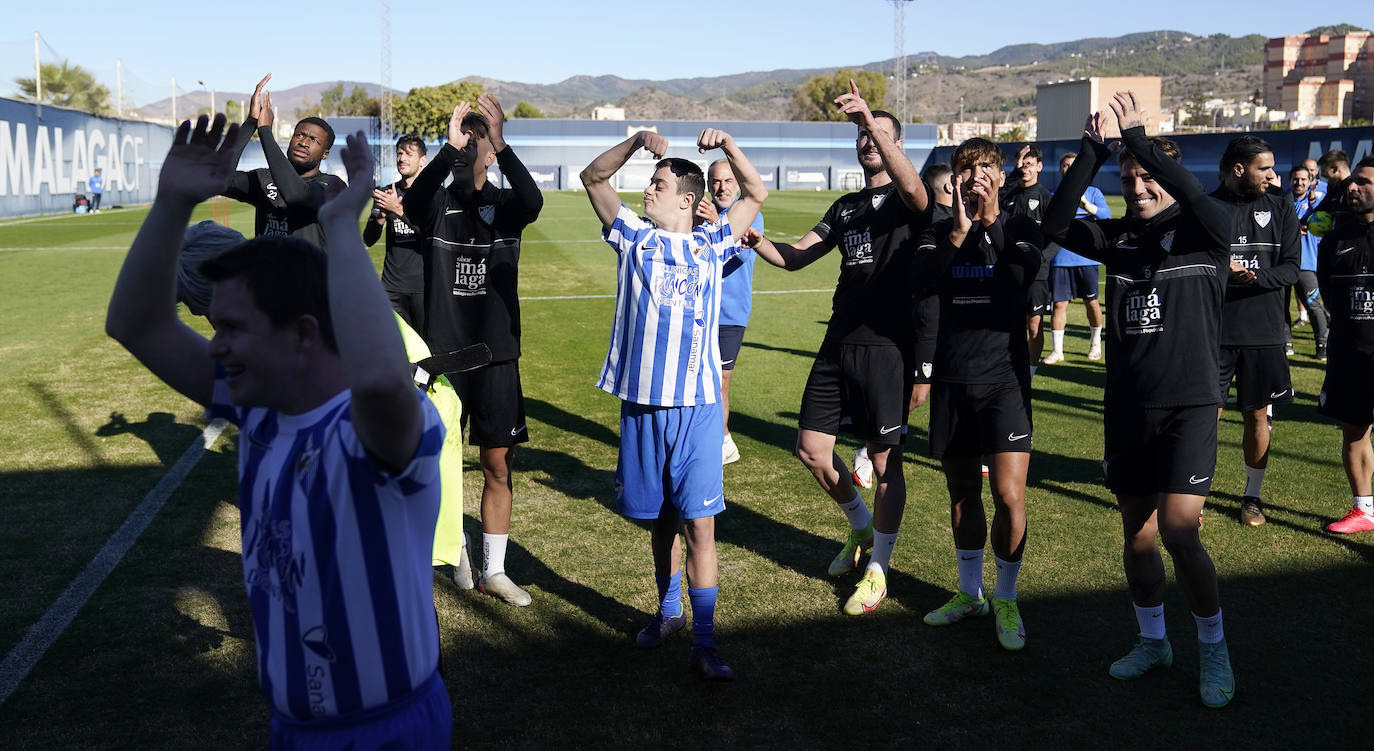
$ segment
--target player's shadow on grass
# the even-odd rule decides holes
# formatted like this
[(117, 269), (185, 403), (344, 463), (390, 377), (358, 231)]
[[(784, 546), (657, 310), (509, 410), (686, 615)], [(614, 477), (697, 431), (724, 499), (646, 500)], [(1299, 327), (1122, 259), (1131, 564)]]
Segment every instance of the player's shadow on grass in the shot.
[(783, 353), (793, 355), (814, 361), (818, 353), (813, 350), (805, 350), (771, 345), (753, 341), (744, 341), (741, 346), (760, 350)]
[(105, 438), (126, 434), (130, 434), (147, 443), (157, 456), (160, 463), (165, 467), (169, 467), (177, 461), (190, 445), (202, 432), (202, 428), (192, 425), (177, 423), (174, 415), (166, 412), (150, 412), (144, 422), (130, 422), (122, 412), (112, 412), (108, 422), (96, 429), (95, 436)]
[(619, 448), (619, 436), (614, 430), (587, 418), (567, 411), (557, 406), (544, 401), (526, 396), (525, 403), (527, 417), (537, 420), (563, 431), (601, 442), (613, 448)]
[(795, 413), (778, 413), (778, 417), (785, 419), (791, 418), (786, 422), (777, 422), (757, 417), (745, 411), (732, 408), (730, 416), (730, 426), (732, 434), (742, 435), (760, 443), (781, 449), (790, 454), (795, 450), (798, 430)]

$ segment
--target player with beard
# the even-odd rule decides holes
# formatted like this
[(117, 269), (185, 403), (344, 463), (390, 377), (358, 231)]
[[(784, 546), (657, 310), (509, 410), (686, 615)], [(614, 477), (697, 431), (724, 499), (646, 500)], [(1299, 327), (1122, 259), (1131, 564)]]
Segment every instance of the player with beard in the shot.
[(1234, 680), (1224, 635), (1215, 568), (1199, 538), (1198, 521), (1216, 464), (1219, 337), (1233, 221), (1227, 208), (1209, 196), (1180, 162), (1178, 148), (1167, 140), (1146, 138), (1142, 114), (1133, 92), (1118, 92), (1110, 104), (1119, 122), (1125, 148), (1119, 159), (1127, 217), (1099, 222), (1073, 219), (1078, 199), (1111, 152), (1102, 137), (1104, 114), (1096, 113), (1088, 119), (1080, 153), (1061, 184), (1042, 228), (1060, 246), (1107, 264), (1107, 378), (1104, 396), (1104, 461), (1109, 489), (1117, 496), (1123, 527), (1123, 562), (1141, 636), (1132, 652), (1112, 664), (1109, 674), (1123, 680), (1139, 678), (1154, 668), (1172, 665), (1173, 651), (1167, 638), (1162, 604), (1165, 575), (1156, 537), (1160, 536), (1174, 563), (1175, 573), (1198, 627), (1201, 700), (1209, 707), (1225, 706), (1234, 694)]
[[(470, 444), (478, 446), (484, 481), (481, 505), (483, 533), (483, 573), (478, 587), (514, 606), (528, 606), (531, 597), (504, 572), (513, 502), (511, 472), (515, 444), (529, 441), (519, 372), (520, 332), (518, 277), (522, 230), (537, 219), (544, 199), (532, 177), (503, 138), (504, 113), (496, 97), (485, 93), (478, 98), (478, 113), (471, 113), (467, 102), (456, 106), (448, 125), (448, 141), (417, 177), (402, 200), (402, 210), (427, 240), (425, 271), (425, 338), (434, 353), (450, 352), (483, 341), (493, 352), (490, 365), (450, 379), (464, 406)], [(488, 182), (487, 169), (495, 162), (511, 187), (502, 189)], [(445, 188), (441, 185), (451, 173), (454, 180)]]
[(372, 218), (363, 231), (364, 242), (370, 247), (385, 233), (385, 250), (381, 280), (394, 309), (411, 328), (418, 332), (424, 332), (424, 248), (415, 224), (405, 216), (402, 199), (428, 160), (426, 143), (415, 133), (400, 136), (396, 143), (396, 167), (401, 179), (386, 188), (374, 190)]
[[(917, 234), (929, 221), (928, 197), (923, 182), (902, 148), (901, 125), (889, 112), (871, 111), (851, 80), (850, 91), (834, 100), (840, 112), (858, 125), (856, 151), (865, 179), (865, 189), (838, 198), (815, 227), (792, 246), (759, 238), (757, 250), (763, 259), (788, 270), (800, 269), (838, 247), (843, 255), (828, 328), (805, 386), (800, 412), (796, 454), (846, 516), (850, 529), (844, 546), (827, 569), (835, 577), (857, 568), (864, 548), (873, 547), (863, 579), (843, 607), (846, 614), (859, 615), (874, 610), (886, 595), (886, 575), (905, 507), (906, 491), (902, 466), (903, 434), (912, 382), (912, 300), (909, 271)], [(834, 449), (842, 417), (852, 417), (853, 432), (864, 440), (877, 478), (872, 514), (856, 489), (849, 471)]]
[(999, 208), (997, 185), (1003, 154), (993, 142), (974, 137), (956, 148), (950, 160), (953, 173), (953, 214), (922, 234), (913, 271), (937, 288), (940, 310), (931, 399), (930, 452), (941, 462), (950, 496), (950, 514), (960, 589), (949, 602), (924, 616), (927, 625), (942, 626), (987, 613), (989, 604), (982, 587), (983, 554), (989, 530), (982, 504), (982, 462), (986, 460), (995, 510), (991, 531), (997, 571), (996, 589), (990, 600), (999, 644), (1014, 652), (1025, 647), (1026, 634), (1017, 603), (1016, 584), (1026, 540), (1025, 488), (1032, 440), (1029, 357), (1023, 338), (1027, 290), (1038, 276), (1043, 241), (1035, 221), (1025, 215), (1005, 214)]
[[(1313, 190), (1312, 174), (1305, 165), (1292, 168), (1290, 175), (1290, 189), (1295, 211), (1298, 217), (1301, 249), (1301, 263), (1296, 287), (1300, 301), (1313, 328), (1316, 349), (1315, 356), (1319, 361), (1326, 361), (1329, 317), (1321, 299), (1316, 275), (1317, 249), (1320, 239), (1307, 230), (1306, 218), (1315, 210), (1321, 199)], [(1285, 301), (1285, 313), (1289, 310)]]
[(1234, 377), (1238, 409), (1243, 415), (1243, 450), (1246, 484), (1242, 500), (1241, 519), (1248, 526), (1259, 526), (1265, 523), (1261, 499), (1262, 483), (1268, 462), (1273, 404), (1291, 402), (1294, 394), (1284, 349), (1289, 330), (1286, 320), (1284, 291), (1297, 281), (1301, 257), (1299, 221), (1291, 200), (1283, 191), (1269, 186), (1274, 174), (1273, 148), (1259, 137), (1244, 135), (1231, 140), (1220, 161), (1221, 184), (1211, 195), (1230, 210), (1233, 218), (1230, 269), (1220, 333), (1220, 394), (1224, 400)]
[[(1015, 168), (1008, 172), (1000, 192), (1001, 211), (1013, 216), (1024, 216), (1033, 220), (1037, 226), (1042, 222), (1052, 194), (1038, 180), (1043, 165), (1041, 148), (1036, 144), (1026, 144), (1018, 152)], [(1052, 314), (1053, 301), (1050, 286), (1050, 259), (1046, 256), (1027, 295), (1026, 326), (1030, 364), (1030, 372), (1034, 374), (1043, 352), (1045, 336), (1042, 325), (1044, 317)], [(1041, 251), (1048, 254), (1049, 248)]]
[(1374, 487), (1370, 484), (1374, 468), (1374, 450), (1370, 442), (1371, 423), (1374, 419), (1374, 157), (1365, 157), (1347, 179), (1344, 203), (1348, 215), (1322, 239), (1318, 251), (1317, 278), (1331, 316), (1327, 369), (1317, 410), (1340, 422), (1342, 434), (1342, 461), (1353, 496), (1352, 507), (1344, 518), (1326, 526), (1327, 531), (1339, 534), (1374, 531)]
[(345, 183), (336, 176), (321, 172), (320, 163), (328, 156), (334, 141), (334, 132), (327, 122), (317, 117), (308, 117), (299, 121), (290, 140), (289, 153), (283, 154), (273, 135), (274, 111), (266, 85), (272, 76), (269, 72), (257, 85), (250, 101), (250, 114), (240, 128), (234, 148), (236, 160), (256, 131), (269, 167), (233, 173), (223, 195), (255, 206), (255, 235), (295, 236), (322, 247), (325, 237), (316, 215), (319, 206), (343, 190)]

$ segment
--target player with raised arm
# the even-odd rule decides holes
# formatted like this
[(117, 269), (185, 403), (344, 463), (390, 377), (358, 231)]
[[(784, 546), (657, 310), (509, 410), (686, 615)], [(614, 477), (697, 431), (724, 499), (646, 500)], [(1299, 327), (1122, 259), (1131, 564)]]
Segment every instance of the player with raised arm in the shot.
[(271, 77), (269, 72), (257, 85), (250, 101), (250, 114), (239, 129), (233, 146), (235, 162), (256, 131), (268, 166), (251, 171), (236, 171), (230, 177), (224, 196), (255, 206), (255, 236), (273, 235), (298, 237), (319, 246), (324, 245), (324, 233), (316, 215), (320, 206), (344, 189), (344, 183), (339, 177), (321, 172), (320, 164), (329, 154), (335, 139), (334, 131), (326, 121), (317, 117), (306, 117), (298, 122), (289, 143), (289, 153), (283, 154), (272, 133), (275, 118), (270, 93), (265, 87)]
[[(865, 547), (874, 549), (863, 577), (843, 608), (846, 614), (859, 615), (874, 610), (886, 595), (886, 575), (907, 499), (901, 452), (912, 383), (912, 295), (909, 272), (917, 235), (929, 220), (929, 197), (920, 177), (903, 150), (900, 123), (889, 112), (871, 111), (851, 80), (849, 92), (835, 99), (838, 111), (857, 124), (856, 152), (866, 181), (864, 189), (835, 200), (821, 220), (793, 246), (759, 239), (758, 252), (765, 260), (788, 270), (800, 269), (839, 247), (843, 255), (832, 305), (832, 316), (803, 393), (796, 454), (847, 518), (850, 528), (844, 547), (829, 564), (828, 573), (835, 577), (857, 568)], [(844, 462), (834, 451), (842, 417), (852, 417), (853, 432), (864, 440), (876, 479), (873, 513), (865, 505)]]
[(1047, 237), (1068, 249), (1107, 264), (1107, 377), (1104, 395), (1104, 461), (1109, 489), (1117, 496), (1123, 527), (1123, 563), (1141, 636), (1132, 652), (1110, 665), (1109, 674), (1123, 680), (1139, 678), (1153, 668), (1172, 665), (1173, 650), (1167, 638), (1163, 613), (1164, 568), (1156, 537), (1161, 537), (1198, 628), (1201, 700), (1209, 707), (1225, 706), (1234, 694), (1234, 681), (1224, 635), (1215, 568), (1198, 535), (1198, 518), (1210, 487), (1216, 459), (1220, 320), (1229, 261), (1231, 218), (1228, 209), (1206, 194), (1200, 184), (1179, 162), (1179, 149), (1170, 141), (1145, 137), (1142, 113), (1133, 92), (1118, 92), (1110, 104), (1120, 124), (1125, 150), (1118, 156), (1128, 216), (1099, 222), (1073, 219), (1079, 197), (1111, 153), (1102, 135), (1104, 115), (1098, 112), (1088, 118), (1080, 153), (1061, 184), (1042, 227)]
[(385, 234), (385, 249), (381, 280), (394, 309), (416, 333), (424, 332), (424, 263), (425, 245), (417, 226), (405, 215), (402, 199), (428, 161), (426, 144), (420, 136), (412, 133), (400, 136), (395, 144), (396, 166), (400, 179), (386, 188), (374, 190), (372, 215), (363, 232), (364, 242), (371, 247)]
[(352, 184), (318, 211), (329, 241), (324, 250), (293, 237), (259, 237), (206, 263), (204, 273), (215, 284), (209, 314), (216, 333), (208, 340), (178, 319), (175, 305), (177, 257), (183, 231), (197, 204), (224, 191), (235, 165), (234, 129), (220, 115), (180, 125), (159, 176), (157, 196), (118, 274), (105, 329), (164, 383), (239, 427), (239, 487), (244, 579), (252, 610), (261, 690), (271, 706), (271, 748), (448, 748), (452, 710), (438, 667), (440, 649), (430, 569), (430, 550), (440, 499), (438, 454), (445, 434), (434, 406), (413, 386), (401, 338), (357, 227), (372, 188), (372, 161), (364, 132), (351, 136), (341, 155)]
[[(720, 361), (718, 347), (722, 267), (741, 252), (740, 238), (747, 232), (767, 194), (761, 178), (728, 133), (707, 128), (696, 141), (701, 153), (720, 148), (739, 182), (740, 198), (715, 222), (696, 224), (693, 216), (706, 187), (701, 169), (684, 158), (663, 159), (669, 141), (656, 133), (640, 131), (594, 159), (580, 175), (607, 242), (617, 252), (617, 295), (609, 348), (596, 386), (621, 399), (618, 512), (632, 519), (650, 520), (653, 567), (660, 603), (653, 620), (635, 637), (638, 647), (656, 647), (686, 623), (681, 600), (680, 531), (685, 535), (693, 633), (690, 667), (710, 681), (732, 681), (733, 673), (716, 648), (714, 629), (718, 577), (714, 517), (725, 509), (721, 452), (724, 422), (720, 402)], [(609, 180), (642, 147), (660, 159), (643, 195), (645, 218), (626, 208)]]
[(1345, 181), (1344, 218), (1320, 241), (1316, 275), (1331, 316), (1326, 374), (1317, 409), (1324, 415), (1339, 421), (1342, 433), (1342, 461), (1352, 493), (1352, 507), (1345, 517), (1326, 526), (1328, 532), (1344, 534), (1374, 530), (1374, 486), (1370, 485), (1374, 467), (1374, 450), (1370, 442), (1370, 431), (1374, 416), (1374, 157), (1364, 157)]
[[(448, 141), (418, 175), (401, 202), (403, 212), (422, 233), (427, 243), (425, 273), (425, 328), (422, 332), (434, 353), (450, 352), (481, 342), (490, 346), (492, 364), (451, 379), (463, 405), (471, 444), (477, 446), (484, 480), (481, 503), (483, 563), (479, 589), (515, 606), (527, 606), (532, 598), (504, 572), (513, 503), (512, 467), (515, 445), (529, 441), (518, 362), (521, 353), (518, 278), (522, 231), (537, 218), (544, 200), (533, 178), (503, 138), (505, 115), (495, 96), (481, 94), (474, 114), (466, 101), (456, 106), (448, 124)], [(502, 189), (487, 181), (487, 169), (495, 162), (511, 187)], [(453, 180), (446, 188), (442, 183), (451, 173)]]
[(1002, 166), (1002, 152), (990, 141), (974, 137), (956, 148), (949, 162), (953, 173), (953, 214), (922, 233), (914, 266), (915, 275), (931, 281), (938, 292), (940, 314), (931, 398), (930, 451), (942, 464), (950, 497), (950, 513), (960, 588), (949, 602), (924, 616), (927, 625), (944, 626), (989, 611), (982, 587), (983, 556), (989, 530), (982, 504), (982, 462), (986, 460), (995, 510), (991, 528), (998, 580), (991, 598), (996, 636), (1003, 647), (1016, 652), (1026, 645), (1026, 632), (1018, 608), (1016, 584), (1026, 540), (1025, 488), (1032, 441), (1029, 354), (1023, 336), (1027, 295), (1042, 262), (1040, 230), (1029, 216), (1001, 212), (996, 189)]
[(1273, 147), (1254, 135), (1234, 137), (1220, 159), (1221, 185), (1210, 195), (1229, 209), (1233, 217), (1230, 269), (1220, 332), (1220, 359), (1219, 390), (1224, 400), (1234, 377), (1238, 409), (1244, 418), (1242, 442), (1246, 481), (1240, 518), (1248, 526), (1262, 526), (1266, 520), (1262, 510), (1261, 489), (1269, 458), (1273, 404), (1292, 402), (1294, 394), (1285, 351), (1289, 331), (1285, 311), (1285, 291), (1298, 281), (1301, 252), (1298, 217), (1290, 199), (1282, 190), (1268, 186), (1274, 175)]

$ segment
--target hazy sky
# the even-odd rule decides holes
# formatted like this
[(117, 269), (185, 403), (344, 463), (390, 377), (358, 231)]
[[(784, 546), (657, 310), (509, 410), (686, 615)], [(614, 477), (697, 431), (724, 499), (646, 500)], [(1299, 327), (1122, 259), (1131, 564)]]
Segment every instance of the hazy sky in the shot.
[[(890, 58), (893, 52), (892, 5), (888, 0), (756, 0), (728, 3), (672, 3), (612, 0), (504, 0), (484, 3), (392, 0), (392, 86), (402, 90), (472, 75), (534, 83), (551, 83), (578, 74), (657, 79), (718, 75), (778, 68), (836, 67)], [(208, 87), (223, 91), (248, 91), (264, 71), (272, 71), (274, 89), (327, 80), (380, 81), (380, 3), (369, 1), (208, 4), (178, 4), (165, 1), (69, 4), (41, 1), (5, 3), (5, 30), (0, 33), (0, 95), (13, 96), (15, 76), (33, 76), (33, 30), (41, 33), (40, 57), (46, 61), (66, 59), (90, 69), (113, 90), (116, 58), (123, 59), (126, 99), (136, 105), (169, 96), (172, 77), (182, 92)], [(1093, 4), (1064, 0), (977, 3), (917, 0), (906, 3), (905, 47), (908, 53), (931, 50), (948, 55), (983, 54), (1012, 43), (1044, 43), (1162, 29), (1211, 34), (1278, 36), (1341, 22), (1369, 25), (1369, 0), (1329, 0), (1318, 2), (1155, 0), (1150, 3)], [(958, 15), (973, 6), (979, 9), (974, 19)]]

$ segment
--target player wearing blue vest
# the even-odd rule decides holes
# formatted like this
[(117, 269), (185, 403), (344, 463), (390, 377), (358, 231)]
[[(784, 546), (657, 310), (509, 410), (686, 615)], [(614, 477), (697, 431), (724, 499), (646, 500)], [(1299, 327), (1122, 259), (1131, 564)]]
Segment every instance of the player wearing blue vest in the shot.
[(260, 237), (205, 264), (204, 273), (215, 284), (209, 315), (216, 332), (209, 340), (180, 321), (175, 309), (177, 256), (182, 233), (197, 203), (222, 193), (234, 168), (236, 128), (220, 115), (178, 128), (160, 174), (156, 199), (125, 260), (110, 302), (105, 330), (169, 386), (239, 427), (239, 488), (244, 578), (253, 616), (260, 686), (271, 707), (271, 748), (449, 748), (451, 706), (438, 670), (439, 646), (430, 559), (440, 494), (439, 451), (446, 435), (433, 404), (414, 387), (399, 331), (359, 233), (359, 219), (372, 190), (372, 161), (364, 132), (350, 137), (341, 155), (351, 181), (347, 189), (318, 210), (330, 241), (324, 251), (295, 237)]
[[(1306, 166), (1295, 166), (1290, 173), (1290, 191), (1293, 197), (1295, 211), (1298, 217), (1301, 247), (1301, 258), (1297, 286), (1300, 302), (1307, 313), (1307, 317), (1313, 328), (1316, 359), (1326, 361), (1329, 317), (1320, 297), (1316, 273), (1319, 238), (1307, 230), (1306, 220), (1316, 209), (1325, 195), (1325, 186), (1318, 192), (1312, 182), (1313, 174)], [(1291, 351), (1291, 334), (1288, 345)]]
[[(717, 350), (722, 266), (741, 252), (740, 239), (750, 226), (768, 192), (758, 174), (727, 132), (706, 128), (696, 142), (701, 153), (720, 147), (740, 182), (741, 198), (716, 223), (694, 224), (694, 213), (706, 187), (700, 167), (682, 158), (663, 159), (669, 140), (655, 133), (641, 131), (597, 157), (580, 175), (603, 231), (603, 237), (617, 253), (617, 296), (609, 349), (596, 386), (621, 399), (618, 511), (632, 519), (652, 520), (651, 549), (660, 605), (653, 621), (636, 636), (637, 646), (654, 648), (686, 623), (681, 601), (679, 529), (685, 532), (693, 633), (690, 667), (710, 681), (732, 681), (733, 673), (720, 656), (713, 637), (718, 578), (713, 517), (724, 509), (722, 464), (720, 458), (724, 424), (720, 405), (720, 358)], [(643, 195), (645, 217), (638, 217), (622, 203), (609, 179), (642, 147), (660, 159)]]
[[(1042, 360), (1047, 365), (1062, 362), (1064, 358), (1064, 338), (1067, 325), (1067, 313), (1069, 302), (1076, 297), (1083, 300), (1090, 329), (1090, 342), (1087, 356), (1091, 360), (1099, 360), (1101, 356), (1101, 335), (1103, 328), (1103, 319), (1099, 299), (1099, 263), (1061, 247), (1051, 258), (1050, 283), (1053, 306), (1051, 321), (1052, 352)], [(1111, 212), (1100, 189), (1090, 185), (1080, 197), (1075, 219), (1105, 220), (1111, 218)], [(1065, 175), (1078, 155), (1071, 152), (1060, 157), (1059, 167), (1061, 175)]]
[(103, 179), (100, 168), (95, 168), (93, 174), (88, 180), (88, 188), (91, 194), (90, 207), (90, 213), (99, 213), (101, 201), (103, 193)]
[[(752, 284), (756, 254), (752, 248), (746, 247), (740, 253), (724, 265), (721, 291), (721, 304), (719, 345), (722, 370), (721, 397), (725, 427), (722, 459), (723, 465), (739, 461), (740, 455), (729, 429), (730, 403), (730, 389), (732, 376), (752, 309)], [(703, 199), (698, 205), (697, 218), (707, 222), (714, 222), (736, 202), (739, 194), (738, 182), (726, 159), (718, 159), (710, 164), (707, 170), (707, 181), (711, 196), (710, 200)], [(760, 236), (765, 232), (763, 215), (759, 212), (751, 226)]]

